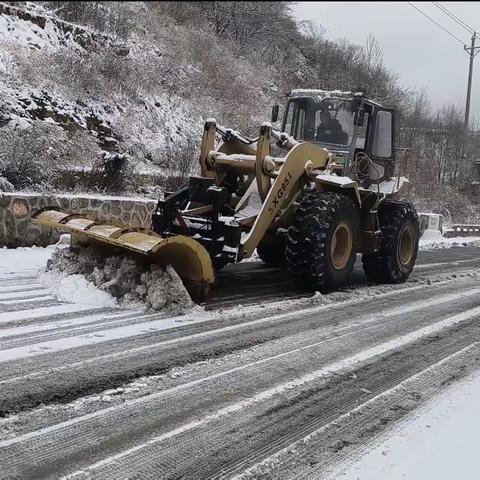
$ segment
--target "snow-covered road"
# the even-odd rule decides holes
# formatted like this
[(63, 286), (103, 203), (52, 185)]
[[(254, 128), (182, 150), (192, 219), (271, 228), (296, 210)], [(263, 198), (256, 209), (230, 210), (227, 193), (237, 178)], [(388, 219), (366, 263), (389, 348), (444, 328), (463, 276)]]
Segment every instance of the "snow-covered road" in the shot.
[(352, 286), (329, 296), (299, 297), (294, 291), (284, 298), (290, 284), (281, 273), (254, 262), (222, 271), (223, 286), (214, 291), (208, 311), (197, 311), (174, 317), (88, 302), (88, 297), (74, 304), (56, 299), (49, 287), (38, 280), (37, 270), (48, 257), (48, 249), (0, 251), (0, 401), (0, 478), (195, 478), (325, 478), (337, 471), (338, 463), (354, 456), (370, 441), (443, 389), (449, 382), (476, 372), (480, 366), (480, 248), (456, 248), (421, 252), (416, 270), (409, 283), (395, 286), (368, 286), (357, 268)]

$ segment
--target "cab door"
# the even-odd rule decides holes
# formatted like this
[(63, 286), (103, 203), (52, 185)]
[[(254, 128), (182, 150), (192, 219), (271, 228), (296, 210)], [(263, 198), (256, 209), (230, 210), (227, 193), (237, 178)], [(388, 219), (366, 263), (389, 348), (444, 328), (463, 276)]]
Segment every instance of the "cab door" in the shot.
[(395, 153), (395, 111), (391, 109), (379, 108), (375, 108), (372, 118), (372, 124), (370, 125), (368, 138), (366, 152), (373, 161), (378, 170), (377, 176), (378, 180), (391, 177), (394, 173)]

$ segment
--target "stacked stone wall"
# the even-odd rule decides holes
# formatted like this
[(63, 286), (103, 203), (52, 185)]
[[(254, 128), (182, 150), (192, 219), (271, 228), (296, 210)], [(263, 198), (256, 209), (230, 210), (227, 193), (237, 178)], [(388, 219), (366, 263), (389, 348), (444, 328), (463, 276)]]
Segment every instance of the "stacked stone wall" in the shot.
[(0, 193), (0, 247), (14, 247), (45, 246), (57, 242), (61, 233), (49, 227), (32, 223), (31, 219), (32, 215), (42, 208), (48, 206), (55, 206), (69, 212), (93, 214), (100, 219), (110, 220), (128, 225), (148, 228), (151, 224), (151, 216), (156, 205), (156, 201), (141, 198), (90, 196), (56, 195), (49, 195), (18, 193)]

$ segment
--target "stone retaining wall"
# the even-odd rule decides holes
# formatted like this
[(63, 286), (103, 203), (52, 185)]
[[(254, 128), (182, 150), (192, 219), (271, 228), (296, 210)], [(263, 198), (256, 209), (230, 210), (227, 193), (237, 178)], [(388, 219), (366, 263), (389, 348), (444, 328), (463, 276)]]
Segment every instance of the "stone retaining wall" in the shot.
[(151, 216), (157, 201), (135, 197), (121, 197), (62, 195), (51, 195), (16, 193), (0, 193), (0, 247), (39, 246), (46, 246), (58, 241), (60, 233), (49, 227), (33, 224), (30, 220), (32, 215), (41, 208), (48, 206), (57, 206), (66, 211), (95, 214), (98, 218), (120, 222), (130, 226), (150, 227)]
[[(156, 205), (157, 201), (138, 197), (114, 197), (87, 195), (83, 196), (73, 195), (50, 195), (19, 193), (0, 193), (0, 247), (36, 246), (45, 246), (54, 243), (58, 240), (60, 233), (48, 227), (34, 224), (30, 221), (31, 216), (38, 210), (46, 206), (57, 206), (68, 212), (90, 213), (96, 215), (99, 219), (112, 220), (131, 226), (150, 227), (151, 221), (151, 215)], [(421, 233), (428, 229), (434, 229), (442, 232), (443, 219), (441, 215), (421, 213), (419, 215)]]

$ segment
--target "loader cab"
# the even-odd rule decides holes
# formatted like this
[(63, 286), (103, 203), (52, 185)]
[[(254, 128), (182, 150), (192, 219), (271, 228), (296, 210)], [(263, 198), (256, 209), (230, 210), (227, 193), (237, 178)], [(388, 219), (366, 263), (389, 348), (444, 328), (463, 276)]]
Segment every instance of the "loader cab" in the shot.
[(299, 97), (295, 98), (291, 98), (288, 103), (284, 120), (283, 129), (287, 133), (299, 141), (305, 141), (346, 147), (350, 145), (353, 133), (353, 114), (349, 102), (339, 99), (324, 99), (313, 97)]
[(352, 165), (359, 152), (363, 152), (374, 161), (374, 166), (377, 170), (376, 176), (378, 180), (393, 176), (395, 155), (394, 142), (394, 111), (383, 107), (379, 103), (365, 98), (364, 94), (357, 94), (350, 92), (330, 92), (319, 90), (293, 90), (288, 99), (283, 120), (282, 130), (299, 141), (310, 142), (320, 144), (336, 155), (338, 161), (348, 165)]

